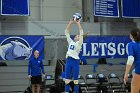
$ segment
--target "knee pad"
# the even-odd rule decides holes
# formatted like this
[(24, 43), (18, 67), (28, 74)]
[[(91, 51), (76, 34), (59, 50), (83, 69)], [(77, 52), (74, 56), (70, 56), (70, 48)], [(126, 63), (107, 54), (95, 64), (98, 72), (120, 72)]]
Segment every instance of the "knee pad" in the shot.
[(78, 85), (79, 83), (79, 81), (78, 80), (74, 80), (74, 85)]
[(72, 80), (66, 79), (65, 80), (65, 84), (68, 85), (71, 81)]

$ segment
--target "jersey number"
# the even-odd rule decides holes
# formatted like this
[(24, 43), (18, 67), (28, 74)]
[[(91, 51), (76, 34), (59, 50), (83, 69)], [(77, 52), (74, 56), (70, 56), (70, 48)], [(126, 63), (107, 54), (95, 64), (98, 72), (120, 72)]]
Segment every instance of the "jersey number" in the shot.
[(73, 45), (71, 45), (70, 48), (72, 50), (74, 50), (75, 46)]

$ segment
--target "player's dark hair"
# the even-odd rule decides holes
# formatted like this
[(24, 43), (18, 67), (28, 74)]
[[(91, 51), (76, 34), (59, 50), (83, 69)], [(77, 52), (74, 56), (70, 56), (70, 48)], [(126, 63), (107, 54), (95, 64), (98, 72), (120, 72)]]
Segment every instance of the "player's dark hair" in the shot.
[(140, 29), (136, 28), (134, 29), (132, 29), (130, 34), (131, 34), (134, 39), (134, 41), (139, 42), (140, 40)]

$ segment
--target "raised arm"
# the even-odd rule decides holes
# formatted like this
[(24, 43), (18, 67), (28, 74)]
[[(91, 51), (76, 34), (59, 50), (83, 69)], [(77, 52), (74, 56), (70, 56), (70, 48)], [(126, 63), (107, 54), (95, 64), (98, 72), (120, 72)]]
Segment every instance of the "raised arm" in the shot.
[(70, 37), (69, 31), (70, 33), (70, 28), (73, 22), (74, 21), (70, 20), (65, 30), (65, 34), (68, 42), (69, 44), (72, 40)]
[(83, 43), (83, 31), (80, 21), (76, 21), (77, 24), (79, 29), (80, 34), (80, 38), (79, 43), (81, 46)]

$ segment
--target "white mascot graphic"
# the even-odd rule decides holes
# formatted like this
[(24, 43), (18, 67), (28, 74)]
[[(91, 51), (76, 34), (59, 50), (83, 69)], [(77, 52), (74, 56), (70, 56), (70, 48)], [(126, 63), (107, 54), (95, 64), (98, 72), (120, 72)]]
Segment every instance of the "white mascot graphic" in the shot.
[[(1, 42), (0, 49), (0, 55), (3, 60), (12, 60), (17, 59), (18, 61), (18, 59), (22, 60), (25, 59), (29, 59), (30, 56), (32, 52), (32, 50), (30, 46), (26, 46), (29, 45), (27, 41), (26, 42), (23, 38), (17, 37), (10, 37), (6, 39), (2, 42), (5, 42), (6, 40), (9, 40), (10, 41), (8, 42), (9, 43), (3, 44)], [(11, 41), (8, 39), (11, 39), (12, 38), (16, 39), (13, 41)], [(25, 42), (23, 42), (18, 41), (19, 39), (23, 41)], [(24, 44), (25, 43), (27, 44)]]

